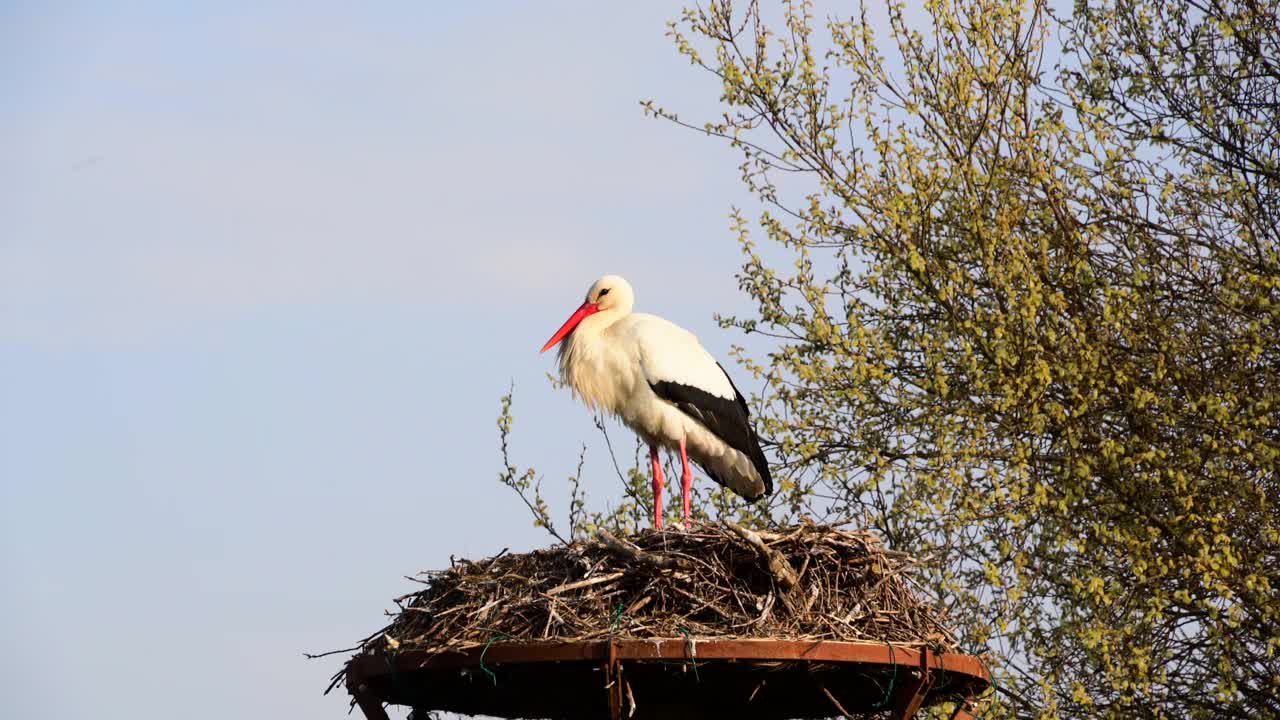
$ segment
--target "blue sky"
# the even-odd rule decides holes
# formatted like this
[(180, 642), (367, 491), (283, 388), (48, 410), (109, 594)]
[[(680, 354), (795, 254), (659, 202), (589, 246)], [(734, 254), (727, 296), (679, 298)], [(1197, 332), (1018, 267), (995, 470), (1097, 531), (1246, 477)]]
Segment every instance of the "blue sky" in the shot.
[(712, 313), (747, 309), (733, 277), (739, 257), (725, 218), (731, 202), (743, 202), (733, 153), (713, 141), (643, 117), (637, 101), (650, 97), (695, 117), (714, 109), (718, 88), (676, 54), (663, 32), (680, 3), (295, 3), (78, 3), (0, 5), (0, 572), (0, 713), (8, 717), (109, 718), (343, 717), (346, 697), (319, 695), (340, 660), (304, 661), (302, 652), (342, 647), (376, 628), (391, 597), (411, 589), (402, 575), (447, 564), (449, 555), (476, 556), (546, 544), (515, 497), (497, 484), (496, 417), (499, 395), (516, 382), (516, 459), (539, 466), (552, 486), (573, 468), (579, 442), (588, 440), (587, 482), (602, 500), (614, 483), (587, 412), (543, 381), (553, 359), (536, 352), (600, 273), (621, 272), (637, 287), (638, 306), (685, 324), (722, 358), (737, 337), (714, 328)]

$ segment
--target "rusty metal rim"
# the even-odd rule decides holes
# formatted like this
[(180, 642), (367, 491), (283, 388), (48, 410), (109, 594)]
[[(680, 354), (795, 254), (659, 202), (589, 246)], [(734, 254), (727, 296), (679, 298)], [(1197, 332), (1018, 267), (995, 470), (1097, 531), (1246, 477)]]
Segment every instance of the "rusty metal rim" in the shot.
[(539, 642), (515, 641), (495, 642), (462, 650), (439, 653), (411, 650), (388, 656), (357, 656), (348, 665), (348, 681), (419, 669), (447, 669), (479, 666), (482, 659), (488, 665), (575, 661), (741, 660), (754, 661), (802, 661), (832, 663), (853, 663), (909, 667), (966, 676), (986, 686), (990, 684), (990, 676), (983, 662), (975, 656), (955, 653), (937, 653), (924, 647), (885, 643), (814, 640), (739, 639), (735, 640), (664, 638), (640, 640), (633, 639)]

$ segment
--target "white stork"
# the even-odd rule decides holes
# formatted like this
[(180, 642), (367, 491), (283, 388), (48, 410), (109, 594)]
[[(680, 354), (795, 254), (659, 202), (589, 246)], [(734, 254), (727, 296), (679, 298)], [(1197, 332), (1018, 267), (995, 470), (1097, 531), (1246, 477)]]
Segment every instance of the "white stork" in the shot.
[(683, 512), (686, 529), (690, 524), (691, 458), (714, 480), (753, 502), (772, 492), (772, 479), (756, 433), (750, 423), (748, 406), (724, 370), (692, 333), (662, 318), (633, 312), (634, 294), (629, 282), (619, 276), (605, 275), (589, 288), (585, 301), (542, 347), (542, 353), (564, 340), (558, 354), (562, 378), (588, 406), (612, 412), (648, 443), (653, 476), (654, 526), (661, 529), (663, 477), (657, 448), (679, 449), (682, 463)]

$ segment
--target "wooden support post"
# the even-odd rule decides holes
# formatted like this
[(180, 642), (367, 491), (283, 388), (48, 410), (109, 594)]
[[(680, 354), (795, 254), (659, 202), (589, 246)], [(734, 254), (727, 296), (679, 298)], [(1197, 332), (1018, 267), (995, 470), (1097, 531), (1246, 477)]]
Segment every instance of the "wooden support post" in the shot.
[(381, 701), (371, 693), (369, 688), (363, 677), (359, 672), (354, 663), (348, 665), (346, 678), (347, 688), (367, 720), (390, 720)]
[(607, 661), (605, 666), (606, 688), (608, 695), (611, 720), (622, 720), (623, 690), (622, 666), (617, 657), (617, 649), (611, 636), (608, 641)]
[(924, 646), (920, 653), (920, 667), (911, 671), (912, 675), (906, 683), (901, 686), (894, 699), (893, 720), (910, 720), (915, 717), (922, 706), (932, 683), (932, 676), (930, 672), (930, 660), (931, 654), (928, 648)]

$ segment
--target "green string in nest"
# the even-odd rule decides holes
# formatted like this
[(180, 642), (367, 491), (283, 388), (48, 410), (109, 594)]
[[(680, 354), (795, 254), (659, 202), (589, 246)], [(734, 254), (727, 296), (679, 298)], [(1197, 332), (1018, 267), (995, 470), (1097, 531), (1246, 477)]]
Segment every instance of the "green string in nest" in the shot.
[(992, 690), (991, 699), (994, 700), (999, 691), (996, 677), (990, 666), (982, 653), (976, 653), (975, 655), (984, 669), (986, 670), (990, 683), (990, 689)]
[(698, 665), (696, 655), (696, 645), (694, 644), (687, 631), (683, 626), (678, 626), (677, 630), (685, 637), (687, 646), (689, 650), (695, 675), (695, 679), (700, 683), (700, 678), (698, 669)]
[(624, 604), (620, 603), (616, 605), (610, 628), (610, 637), (612, 637), (619, 623), (625, 608)]
[(480, 668), (489, 676), (495, 687), (498, 685), (496, 675), (484, 662), (484, 657), (490, 645), (496, 640), (513, 640), (511, 636), (503, 634), (499, 635), (491, 636), (484, 646), (480, 655), (479, 662)]
[(890, 659), (894, 669), (890, 682), (883, 698), (873, 709), (875, 712), (881, 710), (888, 706), (893, 692), (895, 688), (898, 671), (898, 666), (896, 662), (896, 655), (894, 646), (891, 642), (885, 641), (890, 651)]

